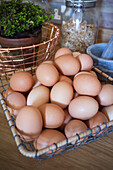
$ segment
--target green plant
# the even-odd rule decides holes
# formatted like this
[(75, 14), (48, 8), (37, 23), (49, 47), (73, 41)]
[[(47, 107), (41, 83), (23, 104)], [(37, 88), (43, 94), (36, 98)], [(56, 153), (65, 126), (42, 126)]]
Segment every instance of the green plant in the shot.
[(36, 5), (33, 3), (29, 1), (27, 2), (23, 2), (23, 0), (12, 0), (8, 1), (4, 0), (1, 0), (0, 11), (0, 34), (2, 37), (13, 38), (17, 38), (18, 36), (18, 34), (22, 34), (22, 32), (25, 37), (25, 32), (32, 34), (36, 29), (41, 27), (44, 23), (50, 21), (53, 17), (52, 13), (47, 11), (46, 9), (40, 8), (40, 6)]

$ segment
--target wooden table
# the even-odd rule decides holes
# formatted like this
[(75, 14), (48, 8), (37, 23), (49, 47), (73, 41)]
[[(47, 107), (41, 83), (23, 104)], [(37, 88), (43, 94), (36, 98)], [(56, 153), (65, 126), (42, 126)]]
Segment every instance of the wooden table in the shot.
[[(106, 137), (99, 139), (96, 141), (83, 146), (72, 151), (67, 152), (44, 161), (40, 162), (38, 160), (31, 158), (26, 157), (21, 154), (18, 150), (14, 140), (8, 124), (5, 116), (1, 108), (0, 109), (0, 170), (33, 170), (37, 169), (42, 170), (89, 170), (112, 170), (113, 168), (113, 133), (110, 134)], [(111, 36), (112, 32), (108, 34)], [(104, 32), (106, 32), (105, 29)], [(101, 36), (104, 37), (106, 36)]]
[(50, 159), (39, 162), (38, 160), (31, 158), (26, 157), (21, 154), (17, 149), (17, 147), (13, 138), (9, 127), (5, 116), (1, 108), (0, 111), (0, 170), (33, 170), (37, 169), (42, 170), (89, 170), (112, 170), (113, 168), (113, 133), (110, 134), (106, 137), (99, 139), (96, 141), (92, 143), (83, 146), (72, 151), (67, 152), (62, 154), (63, 155), (58, 155)]

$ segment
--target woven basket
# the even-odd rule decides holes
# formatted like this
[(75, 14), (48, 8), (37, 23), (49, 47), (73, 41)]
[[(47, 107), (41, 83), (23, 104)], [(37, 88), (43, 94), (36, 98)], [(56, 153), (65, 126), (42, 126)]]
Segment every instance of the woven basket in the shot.
[[(15, 141), (18, 149), (23, 156), (34, 158), (40, 161), (43, 160), (44, 160), (70, 150), (72, 150), (81, 146), (88, 143), (95, 141), (100, 138), (105, 136), (112, 132), (113, 132), (113, 121), (107, 122), (109, 123), (104, 123), (100, 126), (98, 126), (92, 129), (89, 129), (83, 133), (77, 134), (74, 136), (58, 143), (54, 143), (54, 144), (50, 146), (40, 150), (39, 151), (34, 149), (33, 144), (32, 142), (25, 142), (22, 140), (21, 139), (17, 132), (16, 128), (15, 127), (15, 121), (14, 117), (11, 117), (7, 108), (6, 102), (5, 101), (4, 94), (5, 90), (9, 87), (10, 74), (12, 74), (12, 72), (5, 73), (1, 74), (0, 81), (0, 98), (1, 106), (5, 115), (9, 125)], [(109, 83), (113, 84), (113, 78), (100, 71), (100, 70), (94, 67), (93, 69), (95, 72), (103, 77), (104, 83)], [(32, 68), (26, 69), (23, 70), (28, 71), (33, 74), (33, 70), (35, 70), (35, 68), (34, 68), (30, 67)], [(74, 144), (71, 144), (71, 142), (74, 142)]]
[(41, 43), (39, 44), (34, 45), (30, 46), (14, 48), (0, 48), (0, 73), (8, 72), (20, 69), (21, 68), (25, 68), (23, 69), (30, 67), (34, 67), (38, 65), (43, 61), (46, 60), (50, 60), (54, 54), (55, 53), (55, 49), (57, 44), (59, 35), (59, 31), (58, 27), (50, 23), (46, 23), (43, 27), (42, 25), (42, 34)]

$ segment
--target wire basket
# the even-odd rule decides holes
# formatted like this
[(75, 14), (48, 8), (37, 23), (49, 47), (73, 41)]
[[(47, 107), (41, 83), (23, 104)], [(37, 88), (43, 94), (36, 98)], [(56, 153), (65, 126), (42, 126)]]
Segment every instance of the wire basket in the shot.
[[(67, 151), (72, 150), (88, 143), (94, 142), (95, 141), (100, 138), (105, 136), (112, 132), (113, 132), (113, 121), (109, 121), (108, 123), (104, 123), (100, 126), (98, 126), (92, 129), (89, 129), (83, 133), (77, 134), (76, 135), (58, 143), (54, 143), (54, 144), (50, 146), (40, 150), (35, 150), (35, 149), (32, 142), (24, 142), (20, 137), (17, 132), (15, 125), (15, 120), (13, 116), (10, 116), (5, 100), (4, 93), (9, 86), (10, 74), (12, 74), (12, 72), (8, 73), (1, 74), (0, 81), (0, 98), (1, 106), (5, 115), (9, 125), (18, 149), (23, 156), (34, 158), (40, 161), (43, 160), (50, 158), (59, 154), (61, 154)], [(109, 83), (113, 84), (113, 78), (105, 74), (105, 73), (94, 67), (93, 69), (97, 74), (101, 75), (104, 79), (104, 83)], [(26, 69), (23, 70), (28, 71), (33, 74), (33, 70), (35, 70), (35, 69), (31, 67), (32, 68)], [(70, 143), (74, 142), (73, 143), (73, 144)]]
[(50, 23), (46, 23), (43, 27), (42, 25), (42, 36), (40, 44), (38, 44), (30, 46), (14, 48), (0, 48), (0, 71), (1, 73), (8, 72), (20, 69), (21, 68), (25, 68), (23, 69), (30, 67), (34, 67), (38, 65), (43, 61), (46, 60), (50, 60), (54, 54), (55, 53), (55, 49), (58, 41), (59, 33), (59, 28), (56, 26)]

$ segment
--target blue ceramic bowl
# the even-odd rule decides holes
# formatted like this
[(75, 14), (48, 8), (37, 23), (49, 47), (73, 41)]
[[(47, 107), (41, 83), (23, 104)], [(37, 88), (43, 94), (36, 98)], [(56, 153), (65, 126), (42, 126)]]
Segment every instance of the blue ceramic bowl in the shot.
[(100, 69), (100, 70), (104, 72), (110, 76), (113, 77), (113, 60), (101, 58), (101, 55), (105, 48), (106, 48), (107, 44), (108, 43), (97, 43), (99, 44), (94, 44), (88, 47), (87, 50), (87, 54), (91, 56), (93, 60), (94, 64), (94, 66), (95, 66)]

